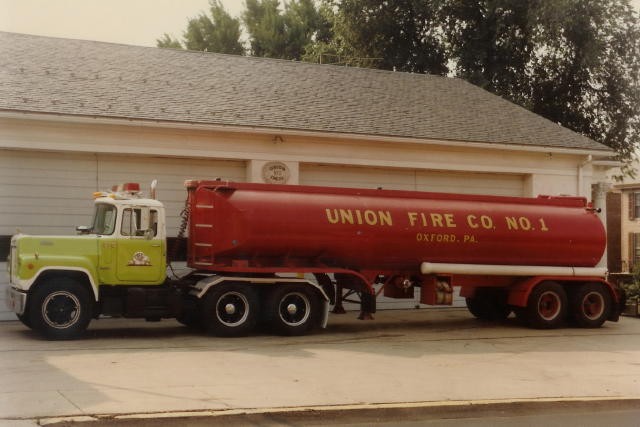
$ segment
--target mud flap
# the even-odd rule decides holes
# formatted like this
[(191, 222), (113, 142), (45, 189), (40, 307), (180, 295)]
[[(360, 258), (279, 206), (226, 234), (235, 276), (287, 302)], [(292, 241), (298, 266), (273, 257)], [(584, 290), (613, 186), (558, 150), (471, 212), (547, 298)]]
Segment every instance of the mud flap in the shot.
[(362, 292), (360, 296), (361, 302), (361, 312), (358, 318), (361, 320), (373, 320), (373, 315), (376, 311), (376, 296), (372, 294), (366, 292)]

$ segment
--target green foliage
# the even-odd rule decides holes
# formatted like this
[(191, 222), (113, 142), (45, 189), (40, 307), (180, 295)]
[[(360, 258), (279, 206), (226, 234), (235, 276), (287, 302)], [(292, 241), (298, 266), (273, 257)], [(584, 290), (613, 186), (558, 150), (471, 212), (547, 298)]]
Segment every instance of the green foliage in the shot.
[(250, 50), (252, 55), (264, 57), (299, 60), (303, 57), (306, 47), (311, 43), (321, 24), (321, 17), (312, 0), (294, 0), (284, 3), (284, 10), (280, 11), (280, 2), (276, 0), (246, 0), (246, 9), (242, 16), (243, 22), (249, 34)]
[(179, 41), (172, 38), (169, 34), (165, 33), (164, 33), (161, 39), (156, 39), (156, 41), (157, 47), (162, 48), (168, 48), (181, 49), (182, 47)]
[[(241, 32), (239, 20), (230, 16), (221, 3), (217, 0), (210, 0), (210, 11), (211, 17), (203, 14), (189, 20), (186, 31), (183, 34), (183, 43), (186, 49), (240, 55), (244, 54), (244, 48), (240, 40)], [(163, 38), (157, 40), (157, 46), (163, 48), (182, 48), (181, 44), (176, 40), (171, 39), (170, 35), (164, 34)]]
[(195, 18), (189, 20), (188, 27), (184, 34), (184, 44), (187, 49), (240, 55), (244, 53), (244, 49), (240, 40), (241, 33), (239, 20), (230, 16), (218, 0), (210, 0), (210, 6), (211, 18), (203, 14)]
[[(628, 0), (292, 0), (282, 3), (278, 0), (246, 0), (241, 20), (229, 16), (218, 0), (211, 0), (211, 18), (203, 15), (189, 21), (183, 43), (189, 49), (240, 54), (246, 53), (240, 41), (242, 24), (248, 36), (249, 54), (259, 56), (453, 76), (460, 77), (614, 149), (625, 164), (622, 171), (631, 175), (630, 163), (640, 144), (640, 19)], [(166, 34), (158, 42), (158, 47), (180, 47), (180, 43)]]
[(633, 156), (640, 144), (640, 20), (628, 0), (343, 0), (323, 0), (331, 27), (331, 40), (319, 42), (308, 51), (307, 59), (317, 60), (328, 54), (341, 58), (361, 58), (365, 61), (350, 59), (343, 61), (348, 64), (406, 71), (453, 75), (462, 78), (514, 102), (555, 122), (613, 148), (625, 165), (623, 172), (629, 173)]
[(632, 271), (633, 278), (632, 282), (628, 283), (624, 283), (622, 286), (626, 292), (627, 300), (640, 300), (640, 266), (635, 266)]
[(438, 30), (435, 2), (431, 1), (402, 0), (392, 1), (367, 0), (326, 0), (320, 10), (321, 15), (331, 27), (325, 40), (320, 40), (309, 50), (305, 59), (320, 62), (334, 62), (382, 69), (437, 74), (443, 75), (447, 72), (445, 49)]
[(640, 283), (637, 279), (633, 281), (635, 282), (624, 284), (623, 287), (626, 292), (628, 301), (632, 300), (636, 300), (640, 299)]

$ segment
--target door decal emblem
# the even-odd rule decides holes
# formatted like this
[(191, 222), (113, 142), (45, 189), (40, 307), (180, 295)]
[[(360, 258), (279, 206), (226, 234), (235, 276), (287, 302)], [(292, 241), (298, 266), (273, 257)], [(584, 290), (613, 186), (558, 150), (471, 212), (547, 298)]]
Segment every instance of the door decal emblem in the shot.
[(128, 261), (128, 266), (151, 266), (150, 258), (140, 251), (134, 253), (132, 260)]

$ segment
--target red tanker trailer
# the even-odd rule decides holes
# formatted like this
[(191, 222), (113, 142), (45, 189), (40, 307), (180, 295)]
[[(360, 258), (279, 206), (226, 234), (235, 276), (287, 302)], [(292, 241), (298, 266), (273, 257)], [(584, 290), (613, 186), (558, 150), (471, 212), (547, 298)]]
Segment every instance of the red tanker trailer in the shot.
[[(268, 276), (284, 273), (313, 273), (325, 294), (340, 311), (343, 289), (359, 294), (362, 307), (361, 317), (368, 318), (375, 312), (375, 283), (382, 283), (385, 297), (412, 298), (415, 287), (421, 290), (421, 302), (425, 304), (451, 304), (453, 287), (459, 285), (472, 313), (482, 319), (504, 319), (513, 311), (533, 327), (554, 328), (569, 317), (582, 327), (598, 327), (606, 320), (617, 320), (623, 298), (619, 290), (605, 280), (605, 269), (595, 267), (605, 251), (606, 237), (603, 225), (585, 198), (557, 197), (519, 198), (418, 192), (231, 183), (216, 181), (188, 181), (190, 219), (189, 266), (197, 270), (214, 272), (221, 275)], [(336, 296), (329, 274), (334, 276), (338, 291)], [(290, 311), (301, 309), (294, 304)]]
[(166, 238), (164, 206), (156, 199), (142, 197), (138, 184), (125, 184), (110, 191), (94, 193), (96, 210), (92, 227), (78, 227), (81, 236), (14, 236), (11, 240), (9, 306), (24, 324), (53, 339), (77, 338), (95, 316), (102, 315), (158, 320), (173, 317), (187, 325), (203, 327), (214, 335), (235, 336), (250, 333), (260, 322), (283, 334), (301, 334), (327, 323), (330, 304), (336, 313), (342, 311), (342, 303), (358, 296), (363, 320), (376, 313), (376, 296), (413, 299), (418, 288), (421, 304), (451, 305), (454, 287), (458, 287), (470, 310), (477, 318), (499, 320), (514, 313), (533, 328), (555, 328), (568, 320), (581, 327), (598, 327), (608, 320), (617, 320), (624, 304), (624, 293), (606, 281), (606, 270), (596, 267), (605, 250), (606, 232), (591, 206), (583, 198), (559, 197), (517, 198), (400, 191), (234, 183), (219, 181), (186, 181), (188, 194), (180, 235), (189, 232), (187, 258), (191, 273), (177, 280), (166, 279)]

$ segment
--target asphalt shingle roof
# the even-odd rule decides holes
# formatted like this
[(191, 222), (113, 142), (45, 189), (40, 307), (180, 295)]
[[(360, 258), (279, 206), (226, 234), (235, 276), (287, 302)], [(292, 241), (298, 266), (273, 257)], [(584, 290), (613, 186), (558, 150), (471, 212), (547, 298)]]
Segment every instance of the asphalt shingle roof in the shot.
[(556, 124), (460, 79), (427, 75), (198, 52), (132, 46), (0, 32), (0, 110), (112, 118), (121, 118), (357, 134), (566, 148), (608, 151), (605, 146)]

